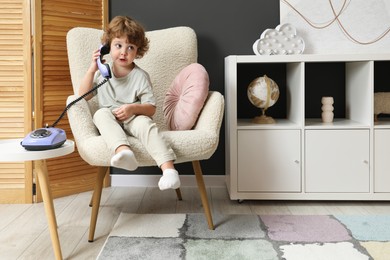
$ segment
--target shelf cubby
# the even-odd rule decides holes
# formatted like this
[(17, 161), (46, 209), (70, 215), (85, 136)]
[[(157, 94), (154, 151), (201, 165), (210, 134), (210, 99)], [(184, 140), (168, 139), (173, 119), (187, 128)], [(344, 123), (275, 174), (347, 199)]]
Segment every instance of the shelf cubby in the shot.
[(278, 85), (280, 94), (278, 101), (266, 110), (266, 115), (274, 118), (276, 122), (275, 126), (279, 127), (299, 125), (302, 121), (302, 102), (301, 98), (302, 80), (301, 76), (302, 70), (302, 64), (298, 62), (296, 63), (273, 63), (269, 64), (253, 63), (241, 63), (237, 64), (237, 76), (236, 80), (237, 88), (236, 102), (237, 106), (237, 119), (240, 123), (239, 126), (263, 127), (262, 125), (258, 125), (251, 123), (251, 119), (262, 114), (262, 110), (251, 104), (247, 95), (247, 89), (249, 85), (255, 78), (262, 77), (265, 75), (274, 81)]
[[(309, 128), (329, 128), (334, 127), (338, 128), (363, 127), (369, 127), (372, 119), (371, 110), (371, 101), (370, 97), (372, 92), (371, 88), (372, 84), (370, 75), (371, 71), (371, 63), (358, 61), (348, 62), (335, 62), (323, 61), (321, 62), (309, 62), (305, 63), (305, 125)], [(322, 123), (321, 118), (321, 98), (324, 96), (332, 96), (334, 99), (334, 123)]]
[[(374, 61), (374, 93), (379, 92), (389, 92), (390, 94), (390, 79), (389, 75), (390, 61)], [(390, 128), (390, 110), (388, 113), (380, 114), (377, 121), (374, 121), (375, 128)], [(374, 101), (374, 107), (375, 105), (375, 99)], [(389, 107), (390, 109), (390, 104)]]

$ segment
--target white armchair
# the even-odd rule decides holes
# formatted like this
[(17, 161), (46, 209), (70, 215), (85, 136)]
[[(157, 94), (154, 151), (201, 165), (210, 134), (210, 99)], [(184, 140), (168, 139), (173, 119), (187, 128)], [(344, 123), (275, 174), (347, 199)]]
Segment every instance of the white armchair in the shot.
[[(154, 119), (165, 138), (169, 142), (177, 157), (175, 164), (186, 162), (192, 162), (202, 202), (209, 228), (214, 229), (210, 208), (199, 161), (209, 159), (215, 151), (219, 142), (220, 130), (224, 109), (224, 98), (219, 92), (210, 91), (203, 108), (193, 129), (184, 131), (169, 131), (164, 121), (163, 106), (165, 95), (176, 75), (186, 66), (197, 61), (197, 41), (195, 32), (190, 27), (175, 27), (166, 29), (151, 31), (145, 33), (150, 41), (150, 47), (148, 53), (141, 59), (135, 61), (138, 65), (149, 73), (153, 85), (153, 89), (157, 102), (157, 110)], [(89, 165), (105, 167), (98, 174), (92, 200), (92, 210), (89, 237), (89, 242), (93, 241), (104, 178), (110, 163), (111, 155), (103, 139), (100, 135), (92, 120), (92, 116), (97, 109), (97, 101), (95, 97), (87, 102), (83, 99), (68, 110), (68, 118), (78, 151), (81, 156)], [(91, 54), (99, 45), (103, 30), (77, 27), (70, 30), (67, 35), (67, 45), (69, 64), (73, 88), (75, 95), (68, 97), (68, 103), (76, 99), (80, 83), (91, 61)], [(157, 164), (137, 139), (129, 136), (130, 145), (140, 166), (152, 166)], [(182, 199), (179, 188), (177, 194), (179, 199)]]

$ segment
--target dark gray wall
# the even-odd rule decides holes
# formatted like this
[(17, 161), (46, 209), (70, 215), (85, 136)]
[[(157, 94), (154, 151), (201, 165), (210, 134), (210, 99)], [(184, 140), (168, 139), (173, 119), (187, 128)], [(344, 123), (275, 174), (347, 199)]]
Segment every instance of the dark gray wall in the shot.
[[(218, 91), (224, 94), (224, 58), (229, 55), (253, 55), (252, 46), (255, 40), (259, 38), (262, 32), (268, 28), (275, 28), (279, 23), (279, 1), (275, 0), (198, 0), (191, 1), (186, 0), (110, 0), (110, 19), (117, 15), (128, 15), (142, 23), (147, 31), (178, 26), (188, 26), (194, 29), (197, 34), (198, 42), (198, 60), (208, 71), (210, 78), (210, 89)], [(220, 144), (215, 154), (207, 161), (201, 163), (204, 175), (225, 175), (225, 145), (224, 124), (222, 124)], [(156, 174), (161, 173), (157, 167), (139, 168), (134, 174)], [(191, 164), (176, 165), (181, 174), (192, 174)], [(125, 173), (115, 168), (113, 173)]]

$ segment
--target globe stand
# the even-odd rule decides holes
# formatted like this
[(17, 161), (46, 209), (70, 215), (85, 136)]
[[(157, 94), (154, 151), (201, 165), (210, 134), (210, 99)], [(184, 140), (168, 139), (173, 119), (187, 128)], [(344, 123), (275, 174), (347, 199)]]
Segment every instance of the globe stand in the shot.
[(262, 110), (262, 115), (260, 116), (254, 117), (252, 120), (253, 123), (260, 124), (274, 124), (275, 122), (275, 121), (272, 117), (268, 116), (265, 115), (265, 109)]

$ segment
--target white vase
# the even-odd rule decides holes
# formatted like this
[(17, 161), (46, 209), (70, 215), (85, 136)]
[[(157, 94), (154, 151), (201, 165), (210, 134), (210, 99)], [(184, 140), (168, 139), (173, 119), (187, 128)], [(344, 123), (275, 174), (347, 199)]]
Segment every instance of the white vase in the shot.
[(322, 115), (321, 113), (322, 118), (322, 122), (326, 123), (330, 123), (333, 122), (334, 115), (333, 111), (334, 109), (333, 105), (334, 101), (333, 97), (327, 96), (326, 97), (322, 97), (321, 101), (322, 105), (321, 110), (322, 108)]

